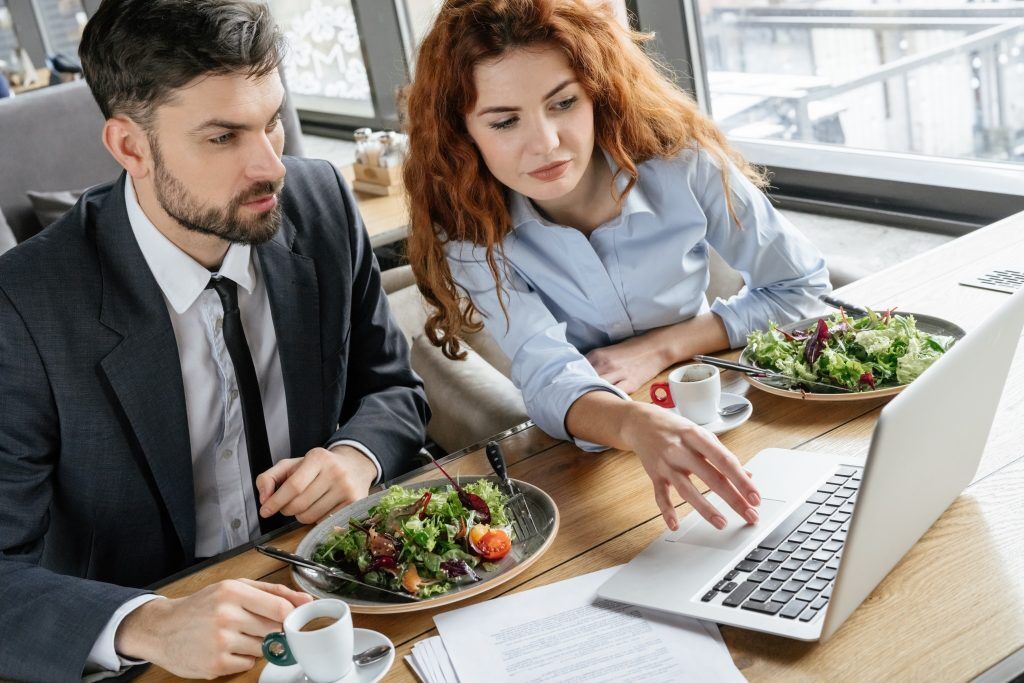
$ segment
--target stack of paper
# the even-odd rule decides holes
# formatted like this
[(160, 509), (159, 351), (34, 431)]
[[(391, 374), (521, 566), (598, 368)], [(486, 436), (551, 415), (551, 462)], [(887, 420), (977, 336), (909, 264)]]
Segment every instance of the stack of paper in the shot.
[(596, 590), (619, 568), (616, 567), (437, 615), (434, 620), (441, 637), (419, 642), (406, 660), (424, 683), (487, 681), (566, 683), (573, 681), (602, 682), (643, 681), (649, 683), (688, 681), (744, 681), (742, 674), (736, 669), (716, 625), (689, 618), (662, 614), (597, 598)]
[(406, 661), (420, 680), (426, 683), (459, 683), (451, 662), (441, 638), (436, 636), (422, 640), (414, 645), (411, 654), (405, 657)]

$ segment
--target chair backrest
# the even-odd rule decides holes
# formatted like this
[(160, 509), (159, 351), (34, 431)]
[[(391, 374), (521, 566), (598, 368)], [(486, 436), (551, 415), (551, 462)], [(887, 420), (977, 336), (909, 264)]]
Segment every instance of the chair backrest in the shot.
[[(100, 136), (104, 120), (85, 82), (79, 81), (44, 88), (0, 101), (0, 206), (17, 240), (22, 241), (42, 230), (26, 195), (26, 191), (48, 191), (77, 190), (113, 180), (122, 170), (102, 144)], [(282, 115), (286, 135), (285, 154), (302, 157), (302, 143), (297, 114), (289, 97)]]

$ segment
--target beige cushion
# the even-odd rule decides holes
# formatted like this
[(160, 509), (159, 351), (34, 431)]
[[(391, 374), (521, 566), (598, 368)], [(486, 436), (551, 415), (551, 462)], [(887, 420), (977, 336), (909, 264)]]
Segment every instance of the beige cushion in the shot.
[(429, 437), (447, 451), (452, 452), (482, 440), (528, 419), (522, 396), (509, 379), (499, 372), (471, 348), (466, 347), (467, 359), (456, 362), (447, 358), (421, 334), (412, 342), (411, 365), (423, 380), (432, 415), (428, 430)]

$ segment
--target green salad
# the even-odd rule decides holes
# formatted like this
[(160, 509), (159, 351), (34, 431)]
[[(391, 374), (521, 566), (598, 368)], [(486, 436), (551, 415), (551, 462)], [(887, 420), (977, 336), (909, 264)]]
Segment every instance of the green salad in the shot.
[(949, 349), (955, 341), (952, 337), (928, 334), (918, 329), (913, 315), (893, 315), (891, 310), (880, 314), (868, 309), (866, 317), (850, 318), (841, 311), (803, 330), (785, 332), (771, 322), (767, 331), (754, 331), (748, 335), (746, 355), (749, 361), (762, 368), (782, 373), (793, 379), (824, 383), (855, 391), (866, 391), (910, 383)]
[(445, 593), (457, 585), (479, 581), (477, 569), (491, 570), (511, 550), (512, 538), (505, 509), (506, 495), (488, 480), (482, 479), (470, 484), (414, 489), (392, 486), (363, 519), (350, 518), (347, 528), (335, 527), (314, 551), (313, 560), (341, 568), (369, 584), (423, 598)]

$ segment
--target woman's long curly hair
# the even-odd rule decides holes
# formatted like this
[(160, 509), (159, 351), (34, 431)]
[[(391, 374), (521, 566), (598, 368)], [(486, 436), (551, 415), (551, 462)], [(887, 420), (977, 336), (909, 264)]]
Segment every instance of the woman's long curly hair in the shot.
[[(414, 81), (404, 92), (409, 150), (404, 166), (404, 182), (408, 192), (411, 221), (408, 256), (423, 296), (433, 306), (424, 328), (428, 339), (452, 360), (466, 357), (458, 337), (464, 332), (477, 332), (482, 328), (475, 306), (453, 279), (445, 254), (446, 241), (464, 241), (483, 246), (505, 316), (503, 274), (495, 257), (512, 228), (504, 186), (492, 175), (466, 130), (465, 117), (476, 104), (474, 69), (478, 63), (497, 59), (514, 49), (553, 46), (563, 51), (580, 84), (594, 103), (595, 142), (619, 165), (618, 173), (629, 177), (619, 203), (638, 181), (637, 165), (652, 158), (672, 158), (686, 148), (703, 148), (719, 162), (728, 199), (728, 161), (732, 161), (759, 188), (767, 183), (762, 173), (745, 162), (690, 96), (671, 81), (667, 68), (651, 59), (641, 47), (651, 37), (622, 28), (609, 5), (577, 0), (447, 0), (419, 48)], [(730, 199), (728, 211), (737, 220)]]

